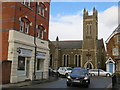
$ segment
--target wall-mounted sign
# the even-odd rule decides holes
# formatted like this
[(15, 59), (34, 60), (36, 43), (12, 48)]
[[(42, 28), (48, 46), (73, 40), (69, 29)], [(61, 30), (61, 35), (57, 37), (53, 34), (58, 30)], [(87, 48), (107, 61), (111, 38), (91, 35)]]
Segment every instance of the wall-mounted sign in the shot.
[(18, 48), (17, 51), (19, 54), (19, 56), (31, 57), (32, 55), (32, 50), (20, 48)]
[(46, 53), (44, 52), (37, 52), (37, 54), (36, 58), (45, 59), (45, 57)]

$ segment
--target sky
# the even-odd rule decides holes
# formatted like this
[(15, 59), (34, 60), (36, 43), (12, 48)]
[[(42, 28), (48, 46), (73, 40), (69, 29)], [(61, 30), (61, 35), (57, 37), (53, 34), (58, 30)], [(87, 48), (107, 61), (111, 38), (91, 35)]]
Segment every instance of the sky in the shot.
[(88, 11), (88, 12), (90, 16), (93, 12), (93, 10), (94, 6), (98, 12), (98, 38), (101, 39), (102, 37), (105, 42), (107, 39), (117, 27), (118, 23), (118, 2), (51, 2), (50, 7), (50, 19), (49, 34), (49, 38), (51, 41), (55, 41), (57, 36), (58, 36), (60, 41), (67, 40), (83, 40), (83, 10), (85, 7)]

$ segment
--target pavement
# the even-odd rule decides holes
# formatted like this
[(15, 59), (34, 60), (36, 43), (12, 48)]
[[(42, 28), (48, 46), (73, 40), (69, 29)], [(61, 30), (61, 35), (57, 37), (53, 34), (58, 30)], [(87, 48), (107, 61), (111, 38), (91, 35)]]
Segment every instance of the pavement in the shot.
[(25, 81), (16, 83), (2, 84), (1, 88), (2, 86), (2, 89), (7, 88), (18, 88), (26, 86), (38, 84), (47, 82), (51, 82), (59, 79), (56, 77), (50, 77), (50, 78), (46, 80), (46, 79), (41, 80), (29, 81)]

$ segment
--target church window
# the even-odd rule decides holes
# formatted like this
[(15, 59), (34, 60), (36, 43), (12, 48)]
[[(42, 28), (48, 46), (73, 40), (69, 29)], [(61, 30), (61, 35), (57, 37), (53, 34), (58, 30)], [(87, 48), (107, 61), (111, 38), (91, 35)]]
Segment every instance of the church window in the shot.
[(90, 23), (90, 35), (92, 31), (92, 25)]
[(63, 61), (64, 59), (63, 64), (64, 67), (65, 65), (65, 61), (66, 63), (65, 59), (66, 57), (67, 56), (63, 55)]

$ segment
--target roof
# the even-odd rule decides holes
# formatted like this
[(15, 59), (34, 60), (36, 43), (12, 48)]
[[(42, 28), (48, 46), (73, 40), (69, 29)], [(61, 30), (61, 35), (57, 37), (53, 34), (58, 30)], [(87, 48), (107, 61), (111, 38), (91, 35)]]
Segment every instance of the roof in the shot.
[(108, 38), (106, 41), (107, 44), (111, 38), (116, 34), (120, 33), (120, 23), (118, 26)]
[[(58, 41), (58, 44), (60, 49), (82, 49), (82, 40), (72, 40), (74, 41), (70, 40), (72, 41)], [(98, 47), (101, 47), (103, 43), (102, 39), (98, 40)], [(54, 46), (57, 41), (52, 41), (53, 45), (54, 43)]]
[[(72, 48), (78, 49), (82, 49), (82, 41), (80, 40), (76, 41), (58, 41), (59, 48), (64, 49), (74, 49)], [(56, 41), (53, 41), (54, 45)]]

